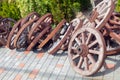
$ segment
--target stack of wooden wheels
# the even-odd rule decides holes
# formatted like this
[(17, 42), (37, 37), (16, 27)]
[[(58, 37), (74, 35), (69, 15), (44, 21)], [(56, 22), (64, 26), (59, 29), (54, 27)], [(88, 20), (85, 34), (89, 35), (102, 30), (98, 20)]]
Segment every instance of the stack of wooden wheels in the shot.
[[(0, 32), (1, 30), (0, 37), (0, 45), (5, 45), (3, 41), (7, 41), (7, 47), (11, 49), (15, 49), (15, 48), (29, 51), (34, 49), (39, 50), (46, 48), (48, 48), (48, 53), (51, 54), (55, 54), (59, 49), (63, 50), (63, 51), (68, 49), (68, 57), (72, 67), (77, 72), (84, 76), (89, 76), (94, 74), (103, 66), (105, 57), (107, 55), (116, 54), (114, 53), (120, 52), (120, 45), (119, 47), (120, 41), (120, 13), (118, 13), (114, 12), (114, 9), (115, 5), (113, 0), (104, 0), (98, 4), (93, 10), (89, 18), (85, 18), (85, 20), (84, 21), (79, 19), (79, 18), (74, 19), (70, 22), (69, 23), (64, 19), (59, 23), (57, 25), (54, 29), (52, 28), (53, 22), (53, 17), (51, 13), (48, 13), (41, 17), (38, 13), (34, 12), (30, 13), (27, 17), (21, 19), (17, 22), (14, 25), (12, 29), (11, 27), (11, 23), (16, 21), (9, 19), (5, 19), (5, 20), (0, 17)], [(5, 27), (9, 26), (9, 28)]]
[(69, 23), (64, 19), (59, 23), (58, 24), (54, 29), (52, 29), (53, 21), (53, 17), (51, 13), (48, 13), (40, 17), (39, 13), (33, 12), (29, 14), (24, 18), (20, 19), (19, 21), (15, 23), (9, 34), (7, 42), (7, 47), (11, 49), (15, 49), (16, 47), (16, 49), (25, 50), (29, 51), (35, 49), (39, 50), (43, 49), (47, 44), (48, 52), (48, 53), (53, 54), (59, 50), (60, 49), (64, 50), (67, 49), (70, 38), (70, 35), (74, 33), (74, 31), (81, 27), (82, 24), (81, 23), (80, 19), (75, 19), (73, 20)]
[(41, 17), (40, 16), (38, 13), (34, 12), (33, 12), (29, 14), (28, 13), (27, 17), (24, 18), (19, 20), (13, 27), (8, 37), (7, 46), (8, 48), (13, 49), (15, 48), (25, 50), (29, 50), (33, 49), (36, 45), (36, 44), (40, 44), (41, 42), (47, 35), (50, 31), (51, 30), (52, 18), (52, 14), (49, 13)]

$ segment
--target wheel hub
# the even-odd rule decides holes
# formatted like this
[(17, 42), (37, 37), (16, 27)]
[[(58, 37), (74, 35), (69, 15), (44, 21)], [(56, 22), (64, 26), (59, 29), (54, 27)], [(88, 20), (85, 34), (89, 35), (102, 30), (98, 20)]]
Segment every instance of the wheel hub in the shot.
[(88, 53), (88, 49), (87, 45), (83, 44), (78, 48), (79, 54), (80, 55), (83, 57), (87, 57)]

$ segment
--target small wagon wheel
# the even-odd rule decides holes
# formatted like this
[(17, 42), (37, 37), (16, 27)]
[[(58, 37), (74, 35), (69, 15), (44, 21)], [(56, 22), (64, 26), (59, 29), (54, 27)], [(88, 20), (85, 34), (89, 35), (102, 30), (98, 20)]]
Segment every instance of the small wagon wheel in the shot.
[[(52, 46), (48, 51), (49, 54), (53, 54), (59, 50), (60, 49), (64, 50), (68, 47), (65, 46), (67, 46), (69, 42), (70, 36), (75, 30), (81, 27), (80, 20), (81, 19), (77, 19), (77, 18), (73, 20), (72, 20), (69, 26), (69, 24), (67, 25), (66, 26), (66, 21), (64, 20), (61, 21), (57, 26), (47, 37), (38, 47), (38, 48), (42, 48), (49, 40), (53, 38), (53, 42), (54, 41)], [(57, 39), (54, 39), (55, 38)]]
[[(62, 30), (61, 29), (66, 22), (66, 20), (64, 18), (57, 26), (46, 38), (46, 39), (42, 41), (40, 45), (39, 44), (38, 48), (42, 48), (46, 43), (47, 45), (47, 42), (53, 38), (58, 32), (61, 32), (58, 30)], [(58, 34), (55, 38), (57, 37), (57, 39), (59, 35)], [(64, 33), (64, 32), (63, 31), (63, 33)], [(56, 45), (57, 45), (57, 44), (56, 43)], [(54, 46), (54, 45), (53, 44), (53, 46)], [(60, 45), (59, 44), (59, 46), (60, 46)]]
[[(112, 13), (114, 10), (114, 4), (113, 0), (104, 0), (98, 4), (93, 10), (93, 12), (89, 19), (90, 22), (88, 22), (90, 23), (91, 21), (93, 24), (94, 22), (96, 26), (95, 27), (99, 30), (103, 27), (110, 17)], [(86, 24), (85, 21), (84, 24)], [(90, 25), (85, 25), (88, 26)]]
[(26, 48), (28, 46), (28, 42), (26, 41), (29, 39), (27, 39), (29, 31), (34, 27), (34, 23), (36, 23), (39, 18), (37, 17), (34, 19), (29, 20), (31, 21), (26, 22), (26, 25), (25, 23), (19, 31), (18, 31), (17, 35), (14, 40), (14, 46), (19, 49), (22, 48)]
[(97, 30), (93, 28), (87, 27), (89, 28), (84, 27), (80, 29), (74, 33), (70, 41), (68, 49), (68, 54), (69, 60), (74, 70), (82, 75), (87, 76), (91, 75), (98, 71), (101, 67), (103, 65), (105, 52), (106, 51), (106, 47), (105, 42), (101, 33)]
[(33, 28), (29, 31), (28, 40), (30, 42), (32, 42), (33, 39), (36, 38), (36, 37), (40, 31), (41, 32), (44, 28), (45, 29), (46, 24), (47, 26), (51, 26), (50, 25), (52, 22), (52, 18), (53, 20), (52, 15), (51, 13), (47, 13), (47, 14), (41, 17), (36, 23)]
[(21, 23), (22, 19), (20, 19), (13, 27), (8, 37), (7, 46), (8, 48), (12, 49), (16, 48), (14, 46), (14, 40), (16, 36), (17, 33), (21, 27)]

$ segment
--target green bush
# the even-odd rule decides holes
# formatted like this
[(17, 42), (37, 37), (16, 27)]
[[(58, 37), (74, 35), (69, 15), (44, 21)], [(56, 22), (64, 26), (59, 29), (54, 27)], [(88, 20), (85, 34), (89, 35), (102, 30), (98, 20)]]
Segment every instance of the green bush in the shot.
[(24, 17), (30, 13), (34, 11), (40, 13), (38, 14), (43, 15), (49, 12), (53, 14), (54, 22), (58, 23), (59, 22), (64, 18), (68, 20), (66, 21), (70, 21), (71, 20), (75, 17), (77, 12), (89, 9), (91, 5), (90, 4), (90, 0), (3, 0), (2, 3), (0, 1), (0, 14), (1, 16), (10, 17), (16, 19), (20, 19), (18, 18)]
[(120, 12), (120, 0), (117, 0), (117, 3), (115, 11), (116, 9), (116, 12)]
[(59, 22), (60, 21), (64, 18), (68, 20), (69, 21), (75, 17), (75, 13), (80, 11), (83, 10), (87, 10), (90, 6), (90, 0), (16, 0), (17, 4), (20, 9), (21, 15), (23, 17), (27, 15), (29, 13), (33, 11), (35, 11), (39, 13), (41, 15), (43, 15), (49, 12), (53, 14), (54, 20), (55, 22)]
[(6, 0), (7, 1), (4, 0), (0, 2), (0, 16), (5, 17), (13, 18), (13, 19), (17, 20), (21, 18), (20, 12), (18, 7), (17, 6), (15, 2), (10, 3)]

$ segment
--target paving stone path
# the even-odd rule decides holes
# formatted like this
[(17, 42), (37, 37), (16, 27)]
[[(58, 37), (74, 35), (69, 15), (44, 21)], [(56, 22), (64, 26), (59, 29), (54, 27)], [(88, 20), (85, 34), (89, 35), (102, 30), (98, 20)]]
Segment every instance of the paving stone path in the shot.
[(46, 53), (41, 52), (37, 52), (29, 51), (31, 52), (26, 52), (15, 50), (11, 50), (7, 48), (0, 48), (0, 80), (120, 80), (120, 57), (119, 53), (118, 55), (107, 56), (106, 60), (105, 58), (106, 66), (104, 67), (102, 67), (102, 69), (94, 75), (89, 77), (84, 77), (75, 72), (70, 65), (67, 55), (67, 51), (65, 52), (58, 52), (58, 53), (54, 55), (49, 55), (46, 51)]

